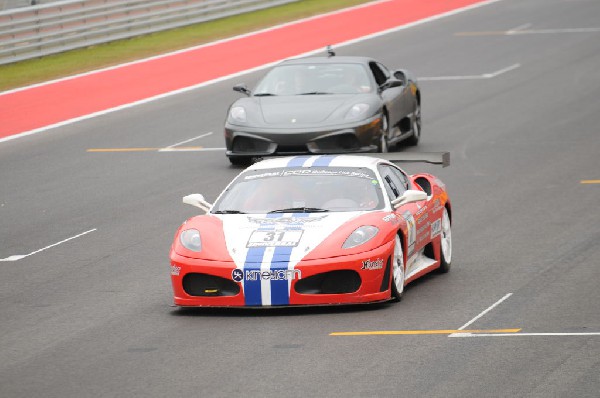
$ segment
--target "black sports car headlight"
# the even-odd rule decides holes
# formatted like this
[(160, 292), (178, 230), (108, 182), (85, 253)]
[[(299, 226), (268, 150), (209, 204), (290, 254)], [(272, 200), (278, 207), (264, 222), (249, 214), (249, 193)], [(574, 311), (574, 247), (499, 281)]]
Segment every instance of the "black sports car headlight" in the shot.
[(352, 106), (345, 116), (345, 119), (349, 119), (353, 120), (357, 119), (361, 119), (365, 118), (369, 109), (369, 104), (360, 103)]
[(202, 248), (201, 240), (199, 231), (195, 229), (189, 229), (181, 232), (179, 238), (182, 245), (187, 249), (196, 252), (201, 252)]
[(236, 106), (232, 107), (229, 113), (232, 120), (232, 121), (245, 123), (247, 120), (246, 111), (244, 107), (239, 106)]
[(366, 226), (362, 226), (353, 231), (343, 244), (341, 248), (347, 249), (356, 247), (365, 243), (375, 237), (379, 230), (377, 227), (368, 225)]

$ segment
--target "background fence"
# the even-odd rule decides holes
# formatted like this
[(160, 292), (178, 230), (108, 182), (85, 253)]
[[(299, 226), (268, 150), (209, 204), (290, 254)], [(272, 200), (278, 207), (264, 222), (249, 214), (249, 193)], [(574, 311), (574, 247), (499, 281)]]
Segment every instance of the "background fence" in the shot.
[(180, 27), (294, 2), (299, 0), (111, 0), (96, 0), (62, 1), (40, 0), (34, 1), (4, 0), (5, 10), (0, 11), (0, 65), (89, 46)]

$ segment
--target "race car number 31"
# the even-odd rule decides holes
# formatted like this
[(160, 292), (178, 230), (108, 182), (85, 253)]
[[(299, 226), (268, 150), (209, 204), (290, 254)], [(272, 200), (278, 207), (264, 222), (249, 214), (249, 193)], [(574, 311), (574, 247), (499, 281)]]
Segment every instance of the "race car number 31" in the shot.
[(301, 238), (303, 231), (301, 230), (284, 230), (266, 231), (256, 230), (251, 235), (247, 244), (247, 247), (293, 247), (297, 246)]

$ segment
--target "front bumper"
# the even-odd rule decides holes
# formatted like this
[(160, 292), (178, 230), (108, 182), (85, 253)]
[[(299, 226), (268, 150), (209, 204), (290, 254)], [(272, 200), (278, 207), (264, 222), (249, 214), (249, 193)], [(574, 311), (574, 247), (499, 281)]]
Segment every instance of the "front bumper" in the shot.
[[(256, 281), (249, 281), (246, 276), (241, 281), (234, 281), (234, 272), (242, 273), (232, 262), (209, 261), (184, 257), (171, 252), (171, 278), (174, 295), (174, 304), (178, 306), (203, 307), (259, 307), (354, 304), (385, 301), (391, 299), (390, 281), (391, 277), (391, 257), (393, 253), (393, 241), (374, 249), (359, 254), (323, 259), (302, 261), (292, 270), (267, 272), (266, 276), (271, 278), (279, 272), (279, 287), (287, 285), (287, 297), (284, 301), (273, 299), (257, 297), (254, 290)], [(273, 287), (274, 280), (267, 280), (266, 283)], [(272, 269), (277, 268), (274, 262)], [(266, 282), (258, 280), (258, 284)], [(257, 276), (256, 271), (252, 278)]]
[(233, 125), (227, 123), (225, 127), (226, 155), (230, 157), (251, 157), (275, 155), (319, 154), (376, 152), (381, 132), (381, 117), (376, 116), (358, 123), (325, 127), (303, 128), (257, 128)]

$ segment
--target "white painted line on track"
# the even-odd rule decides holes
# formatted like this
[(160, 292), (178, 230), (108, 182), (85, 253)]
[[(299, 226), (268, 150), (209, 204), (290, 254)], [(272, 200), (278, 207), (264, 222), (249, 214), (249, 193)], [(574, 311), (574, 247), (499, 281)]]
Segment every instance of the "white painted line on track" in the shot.
[(450, 76), (426, 77), (418, 77), (417, 79), (419, 82), (424, 81), (442, 81), (465, 80), (474, 80), (491, 79), (516, 69), (522, 65), (518, 63), (507, 67), (491, 73), (486, 73), (479, 75)]
[(573, 33), (595, 33), (600, 32), (600, 27), (593, 27), (591, 28), (574, 28), (552, 29), (541, 29), (519, 30), (513, 30), (505, 32), (505, 35), (519, 35), (542, 34), (550, 34)]
[(459, 328), (457, 329), (459, 330), (463, 330), (465, 329), (479, 319), (496, 307), (511, 296), (512, 296), (513, 293), (508, 293), (503, 297), (495, 303), (482, 312), (465, 324)]
[(61, 241), (42, 248), (28, 254), (24, 255), (13, 255), (3, 259), (0, 259), (0, 261), (16, 261), (20, 260), (24, 258), (51, 248), (82, 236), (97, 230), (96, 228), (89, 230), (74, 236), (68, 238)]
[(157, 151), (160, 152), (194, 152), (215, 151), (225, 151), (226, 149), (225, 147), (205, 148), (202, 147), (198, 148), (192, 147), (185, 147), (183, 148), (162, 148)]
[(450, 335), (449, 337), (527, 337), (538, 336), (536, 337), (545, 336), (600, 336), (600, 332), (588, 332), (562, 333), (558, 332), (556, 333), (479, 333), (458, 333)]
[[(50, 125), (6, 137), (0, 139), (0, 143), (75, 123), (147, 103), (166, 98), (228, 80), (244, 75), (269, 68), (279, 63), (285, 59), (280, 59), (273, 62), (204, 82), (141, 100), (74, 118)], [(505, 0), (488, 0), (476, 4), (467, 6), (383, 31), (344, 42), (331, 44), (333, 48), (339, 48), (404, 30), (430, 22)], [(210, 46), (235, 39), (260, 33), (264, 31), (274, 30), (282, 26), (291, 25), (305, 21), (347, 11), (349, 8), (338, 11), (284, 24), (255, 32), (183, 50), (146, 59), (86, 73), (22, 88), (0, 92), (0, 96), (25, 89), (58, 82), (107, 70), (114, 69), (137, 63), (141, 63), (179, 53), (184, 53), (201, 47)], [(293, 59), (323, 53), (323, 48), (296, 55)], [(353, 8), (365, 7), (373, 3), (367, 3)]]
[(209, 132), (199, 136), (180, 142), (169, 146), (162, 149), (160, 150), (166, 150), (177, 147), (184, 144), (188, 143), (195, 140), (200, 139), (213, 134), (213, 132)]

